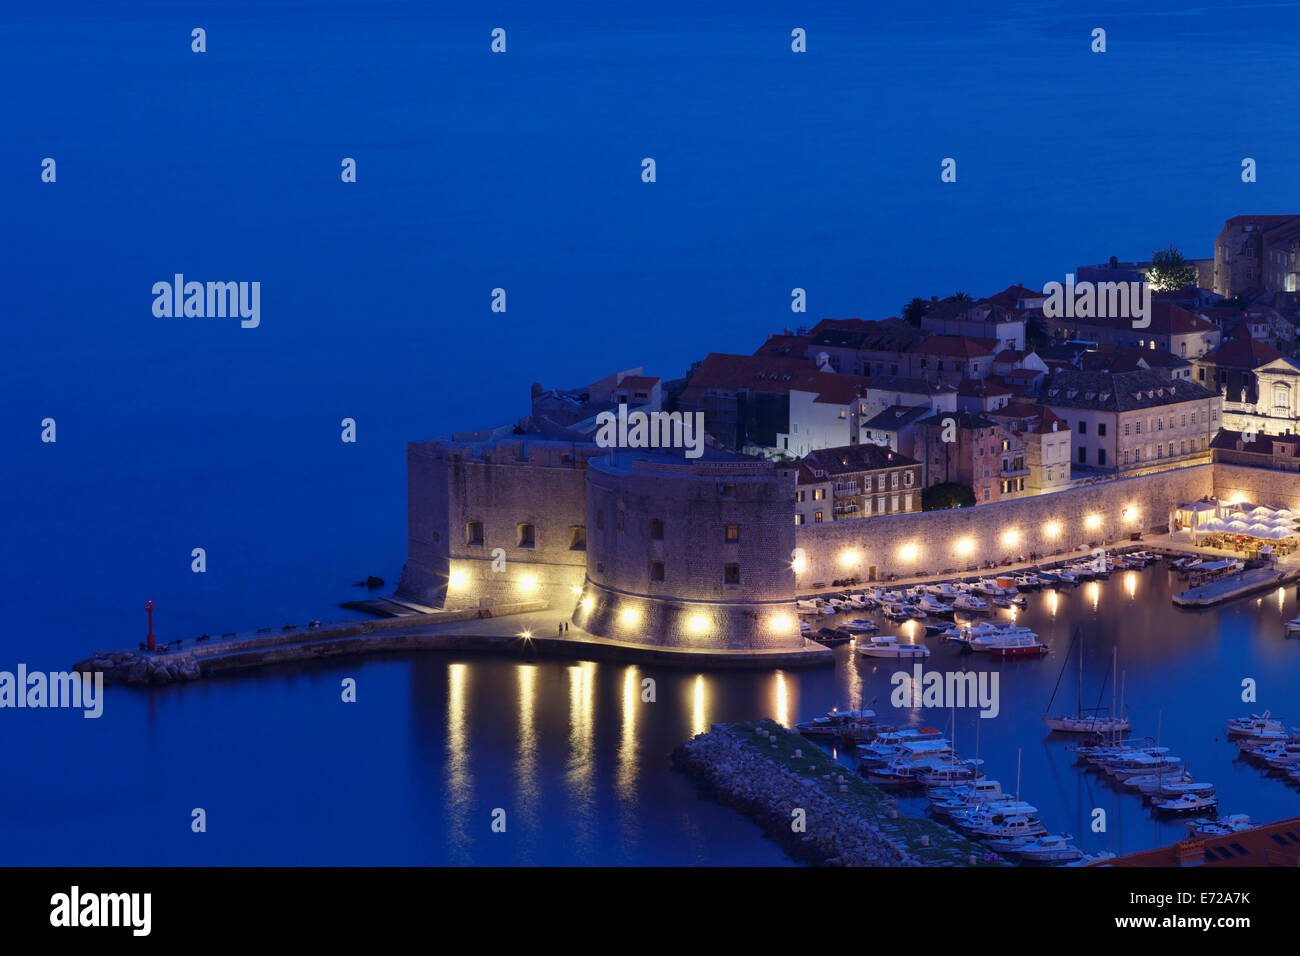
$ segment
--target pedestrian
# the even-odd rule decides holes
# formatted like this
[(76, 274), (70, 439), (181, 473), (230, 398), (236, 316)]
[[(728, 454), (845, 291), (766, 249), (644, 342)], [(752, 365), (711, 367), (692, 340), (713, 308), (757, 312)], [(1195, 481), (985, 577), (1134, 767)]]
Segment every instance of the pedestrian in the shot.
[(564, 627), (562, 622), (557, 625), (557, 636), (562, 635)]
[(563, 624), (564, 633), (567, 633), (569, 629), (569, 625), (567, 621)]

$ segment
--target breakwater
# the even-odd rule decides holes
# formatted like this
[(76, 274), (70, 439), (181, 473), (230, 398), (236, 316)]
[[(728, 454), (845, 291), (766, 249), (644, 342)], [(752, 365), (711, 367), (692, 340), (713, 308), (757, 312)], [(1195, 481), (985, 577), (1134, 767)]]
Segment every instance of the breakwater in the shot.
[(902, 816), (892, 798), (831, 758), (827, 753), (803, 737), (768, 719), (751, 723), (719, 724), (678, 747), (673, 754), (674, 764), (693, 778), (707, 794), (749, 816), (796, 860), (816, 865), (841, 866), (967, 866), (992, 864), (985, 849), (933, 821)]

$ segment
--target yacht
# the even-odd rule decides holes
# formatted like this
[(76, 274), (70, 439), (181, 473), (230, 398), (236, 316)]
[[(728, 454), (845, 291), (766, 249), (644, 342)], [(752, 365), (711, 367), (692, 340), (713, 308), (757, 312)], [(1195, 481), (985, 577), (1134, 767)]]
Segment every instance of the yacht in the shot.
[(934, 765), (918, 776), (918, 782), (928, 787), (944, 787), (972, 781), (980, 776), (978, 768), (983, 764), (983, 760), (965, 760), (942, 764)]
[(1027, 862), (1069, 862), (1083, 858), (1084, 853), (1071, 843), (1071, 837), (1063, 834), (1048, 834), (1038, 837), (1025, 837), (986, 841), (989, 848), (995, 851), (1014, 854)]
[(968, 645), (972, 651), (989, 653), (994, 657), (1000, 658), (1023, 657), (1037, 657), (1048, 653), (1048, 648), (1036, 639), (1036, 635), (1029, 633), (1006, 633), (988, 636), (972, 638)]
[(1037, 590), (1041, 588), (1043, 584), (1042, 580), (1035, 574), (1028, 573), (1014, 577), (1015, 584), (1018, 591), (1025, 592)]
[(962, 827), (976, 838), (991, 838), (1001, 840), (1018, 837), (1030, 837), (1046, 835), (1046, 828), (1036, 817), (995, 813), (976, 823), (966, 824)]
[(1233, 738), (1246, 738), (1250, 740), (1280, 741), (1288, 739), (1289, 735), (1281, 719), (1271, 718), (1271, 711), (1266, 711), (1261, 715), (1251, 715), (1247, 718), (1236, 718), (1228, 720), (1228, 737)]
[(1284, 630), (1285, 636), (1290, 637), (1300, 634), (1300, 616), (1284, 622)]
[(899, 641), (898, 637), (893, 635), (871, 635), (866, 642), (859, 642), (856, 649), (858, 654), (870, 657), (900, 659), (928, 658), (930, 654), (930, 649), (922, 645), (913, 644)]
[(953, 606), (954, 610), (959, 610), (971, 613), (990, 613), (991, 607), (987, 602), (972, 594), (963, 594), (954, 599)]
[(1232, 814), (1215, 819), (1211, 818), (1196, 818), (1185, 823), (1192, 837), (1202, 837), (1228, 835), (1250, 829), (1254, 826), (1249, 816), (1245, 814)]
[(1217, 806), (1217, 797), (1212, 793), (1208, 795), (1191, 794), (1157, 799), (1153, 803), (1153, 808), (1159, 812), (1174, 814), (1199, 811)]
[(870, 621), (854, 619), (856, 620), (841, 624), (840, 628), (854, 635), (865, 634), (870, 634), (879, 630), (878, 625)]
[(876, 716), (873, 710), (852, 710), (840, 711), (836, 708), (824, 716), (814, 718), (810, 721), (797, 723), (795, 729), (800, 733), (806, 736), (839, 736), (842, 731), (855, 723), (865, 720), (874, 720)]

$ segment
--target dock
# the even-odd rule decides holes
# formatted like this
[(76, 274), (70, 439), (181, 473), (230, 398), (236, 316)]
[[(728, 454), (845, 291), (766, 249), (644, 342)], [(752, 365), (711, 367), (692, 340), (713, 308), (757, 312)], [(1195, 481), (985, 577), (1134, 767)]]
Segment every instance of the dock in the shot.
[[(714, 725), (708, 733), (698, 735), (673, 752), (674, 764), (694, 778), (704, 791), (753, 819), (794, 858), (813, 865), (850, 866), (1002, 866), (1004, 862), (979, 845), (933, 820), (903, 816), (898, 810), (896, 801), (835, 760), (817, 745), (770, 719), (753, 722)], [(803, 811), (803, 829), (796, 829), (797, 811)]]
[(834, 651), (807, 640), (801, 648), (776, 650), (697, 648), (644, 644), (613, 640), (586, 633), (570, 623), (567, 631), (560, 632), (560, 625), (568, 622), (568, 614), (540, 600), (471, 608), (423, 611), (408, 607), (399, 615), (373, 620), (280, 627), (169, 642), (153, 652), (142, 650), (99, 651), (73, 666), (79, 672), (103, 672), (106, 682), (139, 685), (156, 685), (195, 680), (212, 675), (329, 657), (359, 656), (427, 650), (506, 655), (523, 659), (550, 658), (652, 664), (695, 669), (790, 668), (833, 665)]
[(1187, 608), (1203, 608), (1238, 599), (1262, 591), (1283, 587), (1300, 579), (1300, 570), (1293, 569), (1281, 570), (1274, 568), (1257, 568), (1223, 576), (1175, 595), (1172, 600), (1176, 606)]

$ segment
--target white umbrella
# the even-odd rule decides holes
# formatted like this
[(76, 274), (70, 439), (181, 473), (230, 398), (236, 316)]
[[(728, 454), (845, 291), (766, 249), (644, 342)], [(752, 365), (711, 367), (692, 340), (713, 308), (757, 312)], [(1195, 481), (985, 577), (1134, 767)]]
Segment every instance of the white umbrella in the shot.
[(1235, 519), (1223, 525), (1223, 530), (1239, 532), (1245, 533), (1250, 526), (1243, 520), (1239, 519)]

